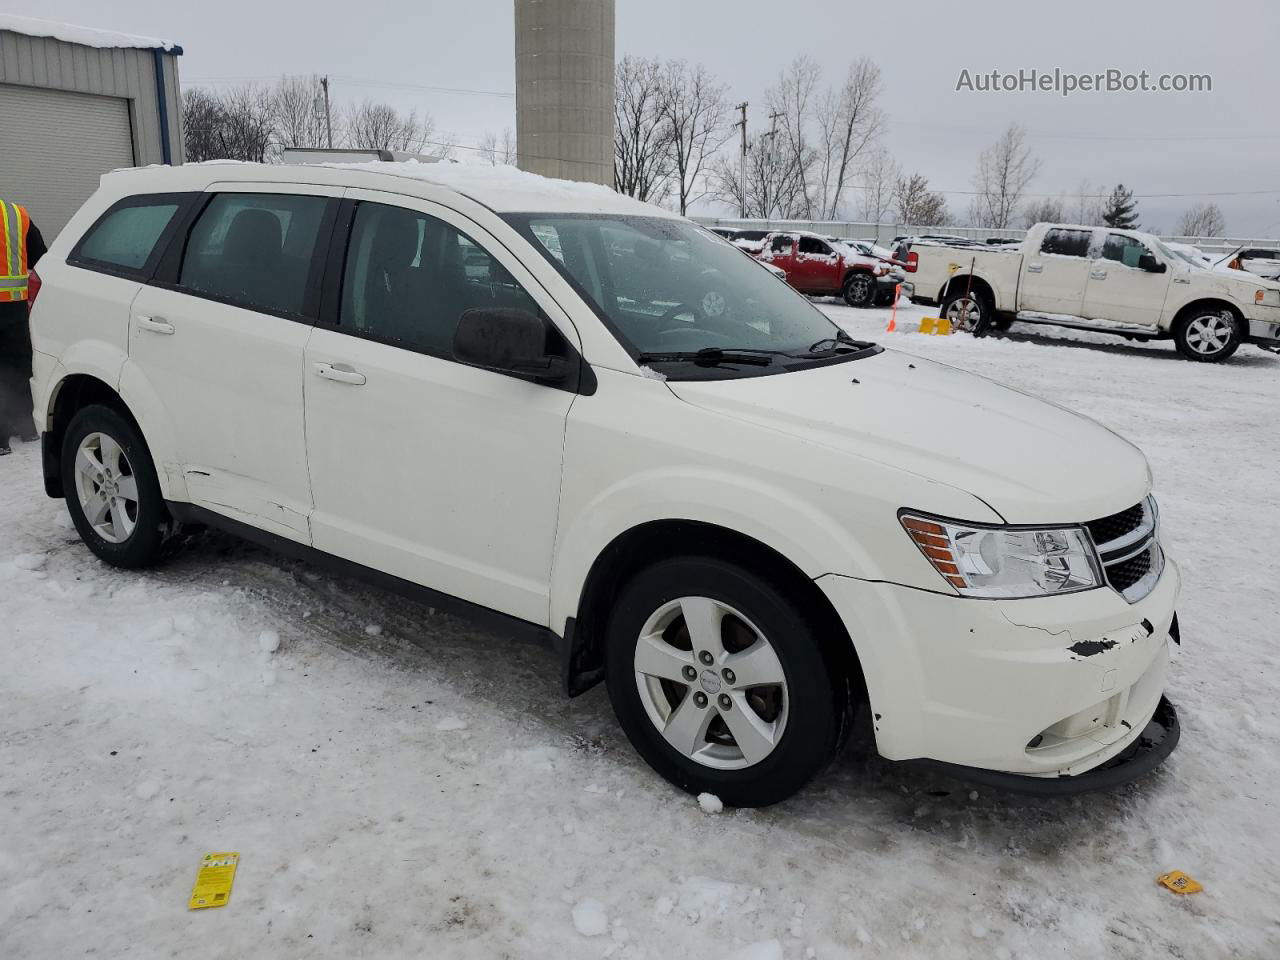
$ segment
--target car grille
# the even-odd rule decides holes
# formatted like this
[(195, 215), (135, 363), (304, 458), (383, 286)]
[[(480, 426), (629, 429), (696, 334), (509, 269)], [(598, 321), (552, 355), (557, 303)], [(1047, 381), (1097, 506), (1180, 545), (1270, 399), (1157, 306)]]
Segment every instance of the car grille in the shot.
[(1142, 502), (1121, 512), (1085, 524), (1098, 551), (1108, 583), (1131, 604), (1150, 594), (1163, 571), (1164, 556), (1158, 541), (1158, 511), (1153, 498), (1149, 497)]

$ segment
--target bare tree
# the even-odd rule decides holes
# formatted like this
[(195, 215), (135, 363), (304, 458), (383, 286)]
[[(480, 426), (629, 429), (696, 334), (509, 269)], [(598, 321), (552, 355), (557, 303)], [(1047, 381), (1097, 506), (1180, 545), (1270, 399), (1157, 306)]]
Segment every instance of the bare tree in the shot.
[(1187, 237), (1220, 237), (1226, 232), (1225, 218), (1220, 208), (1212, 202), (1202, 202), (1194, 205), (1184, 213), (1177, 226), (1177, 235)]
[(1101, 224), (1102, 220), (1102, 203), (1091, 183), (1087, 179), (1081, 181), (1074, 196), (1075, 204), (1068, 211), (1076, 224), (1089, 226)]
[(877, 148), (866, 157), (861, 169), (861, 193), (862, 197), (859, 215), (863, 221), (880, 223), (894, 207), (897, 184), (901, 176), (901, 169), (885, 149)]
[(783, 194), (792, 198), (793, 216), (814, 219), (813, 172), (819, 154), (807, 136), (820, 69), (814, 61), (802, 56), (794, 61), (783, 71), (775, 85), (767, 90), (765, 97), (773, 125), (771, 129), (772, 150), (775, 161), (782, 168), (779, 178)]
[(730, 132), (725, 123), (726, 109), (725, 90), (702, 65), (690, 65), (684, 61), (669, 61), (663, 70), (659, 93), (658, 112), (667, 129), (668, 149), (679, 212), (684, 216), (690, 204), (706, 194), (703, 174), (711, 159), (725, 142)]
[(672, 170), (670, 145), (671, 133), (661, 107), (664, 68), (659, 60), (625, 56), (617, 63), (615, 71), (615, 150), (614, 169), (616, 190), (644, 201), (662, 199), (668, 192)]
[(222, 151), (221, 130), (223, 111), (220, 97), (212, 91), (201, 87), (192, 87), (183, 91), (182, 101), (185, 156), (188, 161), (195, 162), (224, 158)]
[(929, 226), (940, 226), (950, 224), (951, 218), (944, 196), (929, 189), (928, 178), (918, 173), (913, 173), (910, 177), (898, 178), (894, 198), (899, 223)]
[(270, 92), (260, 87), (249, 85), (217, 93), (201, 88), (191, 88), (184, 92), (183, 104), (184, 137), (187, 159), (194, 161), (221, 159), (264, 162), (273, 143), (274, 114)]
[(842, 85), (838, 88), (828, 88), (822, 95), (817, 105), (818, 144), (816, 180), (819, 213), (825, 219), (837, 219), (846, 190), (858, 170), (863, 153), (873, 147), (884, 129), (885, 115), (876, 104), (882, 87), (880, 70), (871, 60), (864, 58), (851, 63)]
[(479, 145), (482, 155), (488, 159), (491, 165), (514, 165), (516, 161), (516, 146), (514, 136), (510, 128), (505, 128), (500, 139), (496, 133), (487, 131), (481, 139)]
[(995, 144), (981, 153), (973, 183), (977, 192), (971, 205), (971, 216), (975, 225), (1000, 229), (1011, 228), (1026, 188), (1039, 171), (1042, 162), (1033, 156), (1027, 143), (1026, 130), (1017, 123), (1011, 123)]
[(279, 147), (319, 148), (327, 145), (325, 119), (323, 112), (317, 110), (317, 99), (320, 95), (320, 79), (317, 75), (305, 76), (283, 76), (272, 91), (272, 103), (274, 118), (274, 135)]
[(1027, 229), (1039, 223), (1061, 223), (1065, 221), (1064, 202), (1063, 198), (1043, 198), (1028, 206), (1024, 212), (1023, 224)]
[(349, 107), (345, 115), (345, 132), (344, 143), (351, 148), (394, 150), (414, 153), (423, 152), (434, 136), (435, 126), (431, 117), (425, 114), (420, 121), (415, 111), (403, 116), (391, 105), (366, 100), (359, 104)]
[(772, 147), (772, 138), (766, 135), (757, 135), (748, 145), (746, 160), (746, 201), (744, 206), (742, 194), (743, 184), (741, 157), (735, 152), (731, 158), (722, 154), (716, 159), (711, 168), (712, 195), (719, 200), (736, 208), (745, 206), (745, 215), (750, 218), (769, 218), (792, 219), (804, 217), (807, 200), (800, 191), (800, 180), (793, 175), (790, 165), (780, 163)]

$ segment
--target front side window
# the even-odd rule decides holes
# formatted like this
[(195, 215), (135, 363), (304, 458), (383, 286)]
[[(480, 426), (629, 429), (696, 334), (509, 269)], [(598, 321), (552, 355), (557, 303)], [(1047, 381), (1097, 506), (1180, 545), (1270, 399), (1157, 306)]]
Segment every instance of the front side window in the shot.
[(141, 271), (151, 256), (161, 236), (179, 208), (177, 200), (167, 198), (150, 202), (133, 198), (138, 201), (114, 209), (97, 222), (80, 242), (76, 257), (126, 271)]
[(539, 314), (539, 306), (505, 268), (472, 239), (441, 220), (421, 212), (375, 203), (361, 203), (356, 210), (345, 263), (339, 322), (342, 329), (413, 350), (452, 360), (453, 340), (460, 316), (468, 309), (491, 307), (516, 308)]
[(1057, 228), (1051, 228), (1046, 233), (1042, 242), (1041, 253), (1045, 254), (1083, 258), (1087, 257), (1092, 231), (1084, 230)]
[[(857, 343), (799, 293), (777, 280), (746, 255), (696, 225), (677, 219), (643, 216), (511, 214), (506, 219), (574, 285), (620, 342), (640, 363), (671, 364), (660, 371), (682, 379), (706, 379), (781, 372), (803, 364), (847, 359), (850, 353), (876, 352), (874, 345)], [(760, 354), (753, 363), (727, 362), (709, 370), (716, 351)], [(791, 242), (790, 236), (780, 235), (773, 240)]]
[(1137, 268), (1141, 257), (1150, 253), (1147, 247), (1139, 241), (1131, 237), (1119, 234), (1109, 233), (1106, 237), (1103, 245), (1101, 257), (1104, 259), (1120, 263), (1128, 267)]
[(290, 315), (302, 315), (310, 270), (321, 225), (328, 199), (316, 196), (224, 193), (214, 195), (193, 226), (182, 261), (178, 283), (184, 289), (258, 311)]
[(830, 247), (823, 241), (815, 237), (801, 236), (799, 239), (799, 253), (820, 256), (827, 256), (832, 252)]

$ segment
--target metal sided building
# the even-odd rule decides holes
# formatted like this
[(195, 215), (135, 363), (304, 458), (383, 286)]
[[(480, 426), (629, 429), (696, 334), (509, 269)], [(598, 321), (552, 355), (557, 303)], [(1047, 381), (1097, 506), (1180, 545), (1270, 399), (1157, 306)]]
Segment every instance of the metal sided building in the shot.
[(116, 168), (163, 163), (181, 164), (184, 154), (177, 58), (182, 47), (162, 40), (91, 29), (0, 13), (0, 198), (24, 205), (48, 241), (52, 239), (96, 187), (102, 174)]

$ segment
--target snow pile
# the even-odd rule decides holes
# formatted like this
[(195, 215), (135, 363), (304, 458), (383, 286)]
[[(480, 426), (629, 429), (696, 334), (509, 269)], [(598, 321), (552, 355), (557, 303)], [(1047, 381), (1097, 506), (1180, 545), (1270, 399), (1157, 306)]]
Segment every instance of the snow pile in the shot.
[(572, 918), (575, 929), (581, 935), (585, 937), (594, 937), (604, 935), (608, 930), (608, 919), (605, 907), (600, 901), (594, 898), (589, 897), (581, 900), (572, 908)]
[(53, 38), (65, 42), (97, 48), (126, 48), (159, 49), (171, 52), (181, 52), (181, 47), (176, 43), (162, 39), (133, 35), (15, 15), (0, 12), (0, 29), (29, 36)]
[(697, 801), (700, 808), (704, 813), (711, 814), (717, 814), (723, 811), (723, 803), (716, 795), (706, 792), (698, 794)]

